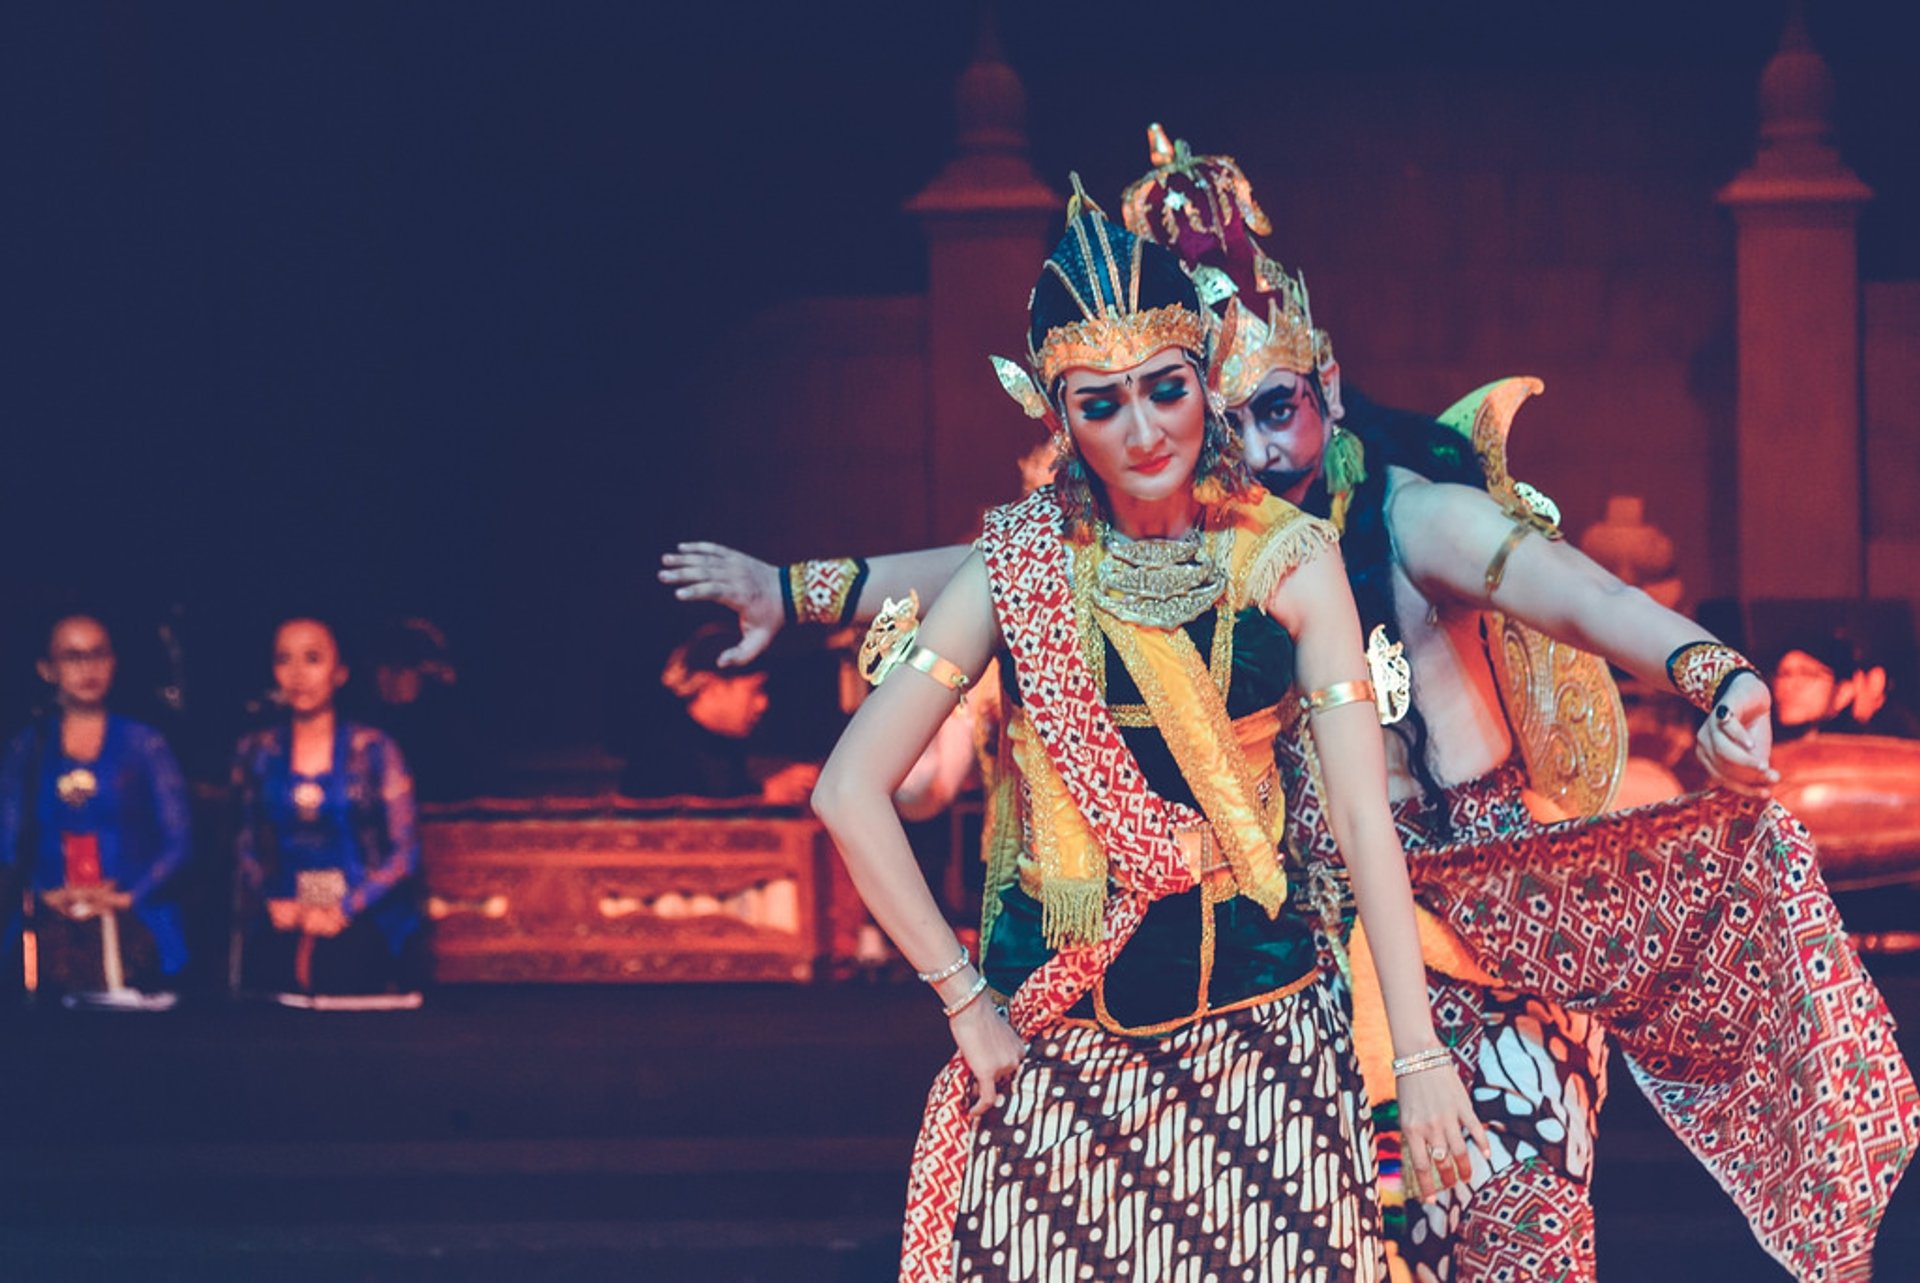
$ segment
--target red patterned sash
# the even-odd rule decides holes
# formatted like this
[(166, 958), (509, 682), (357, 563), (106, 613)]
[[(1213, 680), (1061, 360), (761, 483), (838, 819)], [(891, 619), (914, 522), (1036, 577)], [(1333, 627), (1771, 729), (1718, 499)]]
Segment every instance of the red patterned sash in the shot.
[(1879, 1221), (1920, 1140), (1920, 1093), (1894, 1039), (1892, 1016), (1849, 942), (1823, 882), (1808, 831), (1776, 804), (1715, 791), (1628, 811), (1412, 854), (1411, 867), (1420, 893), (1463, 936), (1502, 984), (1591, 1012), (1605, 1022), (1653, 1107), (1737, 1203), (1763, 1247), (1801, 1281), (1864, 1279)]
[[(1205, 822), (1194, 809), (1170, 802), (1153, 791), (1109, 714), (1079, 642), (1067, 548), (1060, 535), (1061, 518), (1051, 487), (1043, 487), (1023, 502), (989, 511), (978, 546), (984, 555), (996, 615), (1014, 660), (1024, 710), (1080, 811), (1105, 849), (1118, 893), (1109, 898), (1102, 938), (1093, 945), (1063, 949), (1031, 974), (1012, 998), (1008, 1014), (1016, 1030), (1029, 1040), (1069, 1009), (1119, 954), (1153, 900), (1196, 885), (1173, 833)], [(936, 1078), (929, 1096), (910, 1174), (900, 1274), (901, 1283), (934, 1283), (952, 1278), (954, 1221), (971, 1132), (967, 1108), (971, 1075), (957, 1053)]]

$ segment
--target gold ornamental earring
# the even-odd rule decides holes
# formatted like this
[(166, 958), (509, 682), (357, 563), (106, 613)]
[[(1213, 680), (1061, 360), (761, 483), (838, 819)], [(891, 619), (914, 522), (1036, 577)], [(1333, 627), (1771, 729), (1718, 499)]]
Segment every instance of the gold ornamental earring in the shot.
[(1052, 444), (1054, 449), (1056, 470), (1064, 467), (1074, 459), (1075, 455), (1071, 433), (1063, 428), (1053, 434)]

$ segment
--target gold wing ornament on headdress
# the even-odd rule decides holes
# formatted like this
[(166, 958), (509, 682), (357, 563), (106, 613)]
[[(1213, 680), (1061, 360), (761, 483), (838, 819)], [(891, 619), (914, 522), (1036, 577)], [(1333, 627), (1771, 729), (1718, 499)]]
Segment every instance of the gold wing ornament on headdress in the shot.
[[(1606, 663), (1599, 657), (1553, 639), (1502, 612), (1490, 611), (1486, 617), (1486, 642), (1509, 724), (1525, 762), (1532, 787), (1574, 815), (1591, 816), (1606, 810), (1616, 794), (1626, 762), (1628, 738), (1624, 709)], [(1507, 466), (1507, 441), (1513, 417), (1524, 400), (1544, 390), (1543, 382), (1531, 377), (1503, 379), (1467, 395), (1439, 418), (1468, 440), (1478, 456), (1489, 494), (1517, 521), (1526, 522), (1547, 538), (1560, 539), (1558, 508), (1545, 495), (1512, 477)]]
[(989, 357), (1002, 387), (1029, 417), (1045, 422), (1050, 428), (1054, 426), (1055, 416), (1047, 399), (1040, 391), (1029, 372), (1017, 362), (996, 355)]

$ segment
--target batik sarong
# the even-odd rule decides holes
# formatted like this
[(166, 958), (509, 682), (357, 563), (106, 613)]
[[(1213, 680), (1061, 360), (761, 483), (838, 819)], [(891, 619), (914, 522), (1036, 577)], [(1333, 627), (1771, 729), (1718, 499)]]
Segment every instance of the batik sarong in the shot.
[(1245, 1279), (1265, 1283), (1375, 1283), (1386, 1278), (1366, 1109), (1340, 995), (1321, 980), (1279, 1000), (1190, 1024), (1159, 1039), (1130, 1039), (1082, 1023), (1058, 1026), (1033, 1047), (993, 1112), (974, 1130), (955, 1233), (958, 1279), (1037, 1283), (1134, 1278), (1179, 1283)]

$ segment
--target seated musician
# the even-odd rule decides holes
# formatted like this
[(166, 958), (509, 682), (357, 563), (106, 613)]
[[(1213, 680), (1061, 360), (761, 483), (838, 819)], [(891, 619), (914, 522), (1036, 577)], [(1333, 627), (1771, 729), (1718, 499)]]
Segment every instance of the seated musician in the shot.
[(671, 654), (661, 676), (661, 684), (678, 702), (678, 707), (655, 721), (630, 755), (619, 788), (623, 795), (639, 798), (693, 797), (716, 798), (754, 798), (771, 804), (796, 805), (805, 801), (819, 773), (816, 762), (781, 762), (759, 752), (753, 734), (767, 711), (766, 672), (758, 667), (721, 667), (720, 658), (735, 640), (726, 626), (711, 623), (700, 628)]
[(233, 769), (237, 816), (237, 899), (244, 942), (241, 981), (251, 991), (283, 996), (399, 994), (408, 1006), (417, 1001), (423, 948), (413, 784), (400, 751), (384, 732), (348, 719), (336, 710), (336, 695), (348, 676), (334, 632), (322, 621), (296, 617), (281, 624), (274, 642), (273, 675), (286, 717), (241, 738)]
[(0, 762), (0, 865), (7, 894), (0, 917), (15, 922), (8, 936), (18, 941), (23, 913), (33, 929), (32, 984), (70, 1000), (142, 1007), (167, 1006), (188, 961), (188, 940), (174, 891), (189, 854), (189, 803), (180, 768), (164, 737), (148, 726), (108, 709), (116, 666), (110, 635), (98, 618), (78, 613), (56, 621), (38, 670), (53, 694), (55, 706), (11, 739)]

